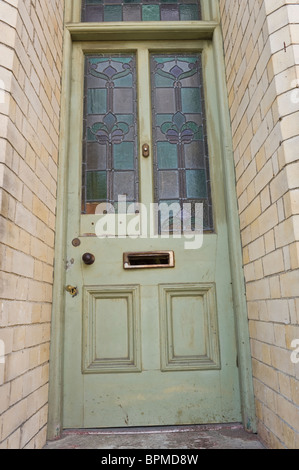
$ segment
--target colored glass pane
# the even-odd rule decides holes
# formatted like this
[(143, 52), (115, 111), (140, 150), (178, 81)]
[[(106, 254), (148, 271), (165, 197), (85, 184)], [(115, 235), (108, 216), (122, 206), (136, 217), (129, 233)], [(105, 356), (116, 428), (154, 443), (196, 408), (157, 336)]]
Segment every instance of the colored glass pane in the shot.
[(120, 195), (125, 195), (130, 202), (138, 201), (137, 131), (136, 90), (134, 85), (136, 81), (135, 74), (135, 56), (126, 54), (100, 54), (95, 56), (86, 55), (85, 62), (85, 104), (82, 177), (82, 213), (94, 213), (97, 202), (106, 202), (116, 205)]
[(157, 152), (158, 168), (161, 169), (176, 169), (178, 166), (178, 160), (177, 147), (173, 145), (172, 145), (168, 142), (158, 142), (157, 145)]
[(187, 193), (187, 197), (191, 199), (198, 199), (205, 198), (207, 197), (206, 182), (206, 174), (204, 170), (186, 170)]
[(103, 149), (101, 149), (97, 142), (88, 142), (87, 145), (87, 151), (88, 159), (86, 163), (87, 167), (87, 170), (106, 170), (106, 156), (107, 152)]
[[(187, 218), (193, 231), (195, 217), (190, 209), (186, 210), (183, 205), (188, 204), (193, 207), (197, 203), (203, 204), (203, 215), (204, 229), (213, 229), (212, 218), (209, 172), (209, 164), (205, 120), (201, 54), (151, 54), (152, 107), (153, 137), (156, 142), (154, 156), (155, 202), (160, 203), (171, 200), (178, 200), (181, 208), (181, 231), (185, 226), (186, 222), (185, 215), (189, 214)], [(179, 214), (172, 221), (172, 229), (174, 233), (178, 228), (177, 222)], [(160, 220), (160, 232), (166, 224), (164, 214)]]
[(176, 4), (164, 4), (166, 5), (161, 5), (161, 20), (164, 21), (178, 21), (180, 20), (179, 11), (179, 6)]
[(139, 5), (132, 5), (128, 4), (130, 5), (124, 5), (123, 8), (123, 21), (141, 21), (141, 6)]
[(182, 21), (199, 20), (199, 10), (196, 4), (183, 4), (181, 5), (180, 6), (180, 18)]
[(114, 172), (114, 201), (118, 201), (119, 196), (125, 196), (126, 201), (130, 201), (134, 200), (135, 194), (135, 190), (134, 186), (135, 176), (134, 172), (129, 171)]
[(107, 91), (104, 89), (89, 89), (87, 93), (87, 110), (88, 114), (105, 114), (107, 110), (106, 106), (107, 100)]
[(159, 185), (160, 201), (164, 199), (177, 198), (179, 197), (179, 178), (178, 171), (159, 171)]
[(88, 171), (86, 176), (87, 178), (87, 201), (98, 201), (105, 200), (107, 196), (107, 188), (106, 171)]
[(132, 142), (122, 142), (121, 144), (113, 146), (113, 150), (114, 168), (118, 170), (133, 170), (134, 168), (134, 143)]
[(140, 21), (178, 21), (201, 20), (201, 15), (200, 0), (111, 0), (82, 0), (82, 20), (83, 22)]
[(122, 21), (122, 6), (120, 5), (109, 5), (109, 4), (104, 6), (104, 22), (117, 22)]
[(189, 113), (199, 114), (201, 111), (200, 106), (201, 108), (200, 89), (198, 88), (188, 88), (186, 87), (181, 90), (182, 107), (182, 111), (185, 113), (191, 114)]
[(159, 21), (160, 19), (160, 6), (158, 5), (142, 5), (142, 20), (145, 21)]

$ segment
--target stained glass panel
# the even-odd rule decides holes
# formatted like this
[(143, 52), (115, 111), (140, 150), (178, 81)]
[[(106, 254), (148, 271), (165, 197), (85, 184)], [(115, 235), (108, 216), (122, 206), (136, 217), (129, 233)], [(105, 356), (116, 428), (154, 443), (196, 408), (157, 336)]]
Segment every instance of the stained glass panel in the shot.
[[(171, 231), (182, 230), (184, 226), (183, 215), (187, 203), (194, 209), (196, 203), (203, 203), (203, 230), (213, 230), (208, 151), (202, 73), (201, 54), (151, 54), (151, 70), (153, 125), (155, 189), (155, 200), (158, 204), (167, 203), (167, 207), (174, 201), (180, 209), (172, 218), (177, 222), (170, 227)], [(160, 218), (160, 231), (162, 231), (167, 218), (162, 214)], [(181, 225), (177, 223), (181, 219)]]
[(100, 54), (95, 56), (87, 55), (85, 59), (85, 97), (82, 182), (82, 213), (95, 213), (96, 206), (100, 203), (105, 202), (112, 204), (116, 209), (119, 196), (125, 196), (128, 203), (137, 202), (138, 198), (137, 124), (136, 99), (136, 83), (135, 56), (126, 54)]
[(131, 21), (192, 21), (201, 19), (201, 15), (200, 0), (82, 0), (82, 22), (108, 22)]

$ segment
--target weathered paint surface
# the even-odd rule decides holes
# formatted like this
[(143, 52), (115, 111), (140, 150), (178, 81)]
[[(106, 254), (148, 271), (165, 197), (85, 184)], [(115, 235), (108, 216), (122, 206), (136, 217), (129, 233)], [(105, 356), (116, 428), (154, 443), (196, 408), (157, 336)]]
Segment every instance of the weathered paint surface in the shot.
[[(69, 167), (68, 200), (67, 259), (75, 261), (67, 271), (65, 284), (78, 287), (78, 295), (73, 297), (66, 293), (64, 364), (64, 411), (63, 426), (69, 428), (158, 425), (233, 422), (241, 420), (241, 409), (238, 370), (236, 363), (236, 344), (223, 177), (217, 103), (213, 49), (208, 41), (185, 41), (183, 45), (175, 41), (151, 42), (150, 51), (203, 51), (204, 74), (211, 166), (212, 192), (216, 233), (205, 233), (203, 247), (197, 250), (184, 250), (184, 239), (109, 238), (105, 240), (90, 236), (94, 222), (89, 216), (80, 215), (81, 150), (83, 61), (83, 52), (132, 50), (137, 54), (138, 78), (140, 154), (143, 142), (151, 142), (151, 118), (149, 70), (149, 43), (119, 42), (108, 43), (76, 43), (73, 48), (73, 77), (72, 82), (69, 151), (72, 160)], [(171, 269), (124, 270), (122, 266), (123, 252), (174, 250), (177, 265)], [(153, 175), (151, 158), (141, 158), (140, 163), (141, 202), (148, 204), (153, 202)], [(97, 261), (88, 267), (81, 261), (83, 253), (93, 253)], [(81, 244), (73, 247), (73, 237), (79, 237)]]

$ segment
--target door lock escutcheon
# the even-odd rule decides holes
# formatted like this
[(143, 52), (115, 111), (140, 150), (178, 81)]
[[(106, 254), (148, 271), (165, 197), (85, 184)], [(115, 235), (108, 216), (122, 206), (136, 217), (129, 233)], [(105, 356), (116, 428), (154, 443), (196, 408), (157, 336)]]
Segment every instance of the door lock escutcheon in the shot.
[(148, 144), (144, 144), (142, 147), (142, 154), (144, 158), (145, 156), (145, 158), (149, 157), (150, 149)]
[(77, 287), (73, 287), (75, 286), (67, 285), (69, 286), (66, 286), (65, 290), (71, 294), (73, 298), (74, 297), (78, 295), (78, 291)]

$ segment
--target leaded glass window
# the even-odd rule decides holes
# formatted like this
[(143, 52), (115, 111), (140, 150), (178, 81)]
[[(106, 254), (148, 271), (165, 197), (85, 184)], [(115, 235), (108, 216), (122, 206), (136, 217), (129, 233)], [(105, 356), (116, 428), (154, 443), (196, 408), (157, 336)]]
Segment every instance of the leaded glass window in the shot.
[(95, 56), (87, 55), (85, 59), (85, 96), (83, 152), (82, 213), (94, 214), (98, 204), (106, 202), (114, 206), (116, 211), (119, 196), (125, 196), (128, 204), (138, 201), (138, 175), (137, 142), (136, 78), (135, 56), (127, 54), (99, 54)]
[(200, 0), (82, 0), (82, 22), (110, 22), (133, 21), (182, 21), (201, 20)]
[[(153, 127), (154, 157), (155, 191), (155, 202), (159, 204), (164, 203), (170, 206), (180, 204), (182, 215), (185, 206), (193, 207), (197, 203), (203, 203), (203, 230), (209, 230), (213, 229), (208, 151), (202, 73), (201, 54), (152, 54), (151, 59)], [(163, 231), (163, 221), (160, 220), (160, 231)]]

